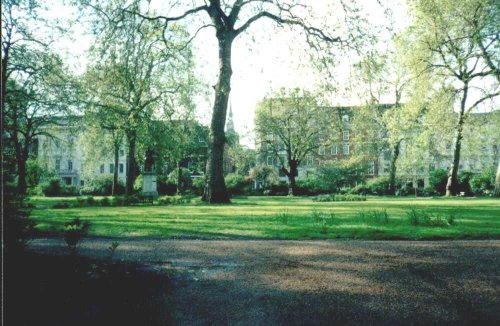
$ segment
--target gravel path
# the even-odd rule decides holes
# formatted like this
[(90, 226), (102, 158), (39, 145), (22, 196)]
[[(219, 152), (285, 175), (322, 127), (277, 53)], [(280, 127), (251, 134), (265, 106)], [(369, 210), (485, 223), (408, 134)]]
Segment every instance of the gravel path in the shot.
[[(172, 276), (173, 290), (170, 302), (176, 323), (184, 325), (227, 324), (259, 325), (294, 324), (399, 324), (432, 325), (453, 323), (475, 325), (500, 324), (500, 241), (260, 241), (159, 240), (141, 239), (119, 239), (120, 244), (114, 258), (143, 263), (148, 268)], [(117, 239), (86, 239), (81, 244), (80, 253), (89, 256), (105, 256), (110, 243)], [(29, 245), (34, 251), (66, 253), (63, 239), (36, 239)]]

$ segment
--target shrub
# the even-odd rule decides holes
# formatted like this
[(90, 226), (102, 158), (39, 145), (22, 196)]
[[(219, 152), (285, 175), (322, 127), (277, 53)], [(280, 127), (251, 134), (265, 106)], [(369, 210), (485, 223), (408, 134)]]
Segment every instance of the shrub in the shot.
[(85, 201), (86, 205), (90, 206), (94, 206), (95, 204), (95, 198), (94, 200), (93, 196), (87, 196), (85, 199)]
[(114, 198), (113, 196), (112, 205), (115, 206), (124, 206), (125, 204), (125, 197), (121, 196), (115, 196)]
[(448, 173), (449, 172), (444, 169), (439, 168), (434, 170), (429, 173), (429, 188), (430, 188), (435, 191), (438, 195), (444, 195), (446, 191), (446, 186), (448, 177)]
[(366, 187), (372, 195), (383, 195), (388, 194), (389, 186), (389, 179), (385, 177), (379, 177), (370, 180), (367, 182)]
[(315, 197), (313, 197), (313, 201), (322, 202), (329, 202), (334, 201), (333, 195), (319, 195)]
[(65, 223), (63, 231), (64, 239), (67, 245), (69, 251), (72, 256), (76, 255), (76, 248), (78, 244), (84, 236), (86, 236), (90, 227), (90, 222), (86, 221), (81, 221), (78, 217), (69, 222)]
[(176, 195), (174, 196), (165, 196), (161, 197), (158, 199), (158, 203), (161, 205), (175, 205), (179, 204), (190, 203), (191, 201), (191, 197), (189, 196), (184, 196)]
[[(192, 185), (192, 183), (191, 174), (189, 170), (185, 168), (182, 168), (181, 171), (180, 189), (176, 189), (179, 191), (183, 191), (189, 189), (191, 189)], [(168, 176), (168, 181), (173, 184), (177, 185), (178, 181), (178, 177), (179, 169), (174, 169)]]
[(357, 214), (356, 218), (360, 221), (364, 223), (371, 224), (384, 224), (384, 225), (389, 223), (389, 216), (386, 210), (384, 209), (380, 209), (382, 210), (370, 210), (366, 212), (365, 211), (361, 211)]
[(102, 206), (110, 206), (110, 201), (108, 197), (104, 197), (100, 200), (102, 201), (100, 202)]
[(483, 170), (481, 173), (474, 176), (470, 179), (470, 183), (471, 189), (476, 195), (481, 195), (485, 196), (490, 195), (493, 193), (495, 186), (495, 168), (492, 166)]
[(140, 203), (140, 199), (138, 195), (129, 195), (124, 198), (124, 204), (127, 206), (134, 205)]
[(297, 186), (299, 195), (305, 195), (310, 196), (325, 193), (331, 192), (331, 190), (327, 187), (325, 187), (325, 185), (318, 177), (314, 175), (315, 176), (309, 176), (306, 178), (297, 180)]
[[(113, 182), (113, 177), (106, 175), (102, 175), (89, 180), (88, 180), (84, 186), (80, 188), (80, 194), (83, 195), (104, 196), (108, 196), (112, 194)], [(125, 191), (125, 187), (122, 181), (118, 179), (118, 183), (115, 190), (115, 194), (123, 194)]]
[(49, 181), (42, 184), (42, 191), (45, 196), (50, 197), (57, 196), (61, 195), (62, 191), (61, 192), (62, 189), (61, 182), (59, 178), (53, 178), (49, 180)]
[(279, 183), (273, 184), (268, 187), (269, 193), (270, 196), (287, 196), (289, 188), (287, 183), (285, 182), (281, 182)]
[(160, 195), (175, 195), (177, 191), (177, 187), (176, 184), (168, 180), (168, 177), (164, 176), (158, 176), (157, 179), (157, 190)]
[(228, 191), (231, 196), (239, 195), (248, 194), (251, 192), (251, 181), (250, 179), (246, 179), (245, 177), (230, 173), (225, 177), (225, 181), (226, 185)]
[(195, 177), (192, 181), (192, 187), (195, 194), (201, 196), (203, 193), (205, 185), (205, 179), (200, 177), (196, 178)]

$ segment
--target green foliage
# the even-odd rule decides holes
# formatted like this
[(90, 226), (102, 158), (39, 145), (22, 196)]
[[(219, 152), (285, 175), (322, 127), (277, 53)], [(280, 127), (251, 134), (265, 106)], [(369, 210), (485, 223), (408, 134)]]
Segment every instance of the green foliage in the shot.
[(79, 242), (87, 235), (91, 225), (89, 221), (83, 221), (78, 218), (74, 218), (74, 219), (64, 224), (63, 232), (63, 236), (66, 243), (69, 251), (72, 256), (76, 255), (76, 249)]
[(280, 223), (286, 225), (288, 224), (290, 217), (289, 212), (285, 210), (286, 211), (281, 212), (276, 215), (276, 220)]
[(370, 179), (366, 184), (366, 186), (369, 190), (371, 194), (378, 195), (384, 195), (388, 193), (389, 189), (389, 179), (385, 177), (377, 177), (379, 178)]
[(453, 213), (449, 214), (448, 217), (445, 217), (444, 214), (434, 213), (430, 213), (424, 210), (417, 210), (414, 206), (408, 211), (406, 212), (408, 221), (411, 225), (416, 226), (444, 227), (450, 226), (455, 224), (456, 215)]
[(313, 197), (313, 201), (320, 202), (331, 202), (350, 201), (366, 201), (366, 197), (365, 195), (345, 194), (346, 195), (338, 194), (333, 194), (329, 195), (319, 195), (315, 197)]
[(386, 210), (384, 209), (380, 209), (382, 210), (375, 210), (361, 211), (356, 215), (356, 219), (363, 223), (370, 224), (380, 224), (385, 225), (389, 223), (389, 216)]
[[(191, 172), (186, 168), (181, 168), (181, 174), (180, 185), (177, 186), (181, 188), (176, 190), (181, 190), (183, 191), (191, 188), (192, 187), (192, 183)], [(168, 176), (168, 180), (169, 182), (177, 185), (177, 184), (179, 180), (178, 179), (179, 169), (174, 169)]]
[(53, 178), (43, 184), (42, 185), (42, 191), (45, 196), (49, 197), (62, 195), (63, 191), (62, 190), (63, 186), (61, 184), (61, 180), (58, 178)]
[(440, 195), (444, 195), (446, 191), (446, 186), (448, 177), (448, 173), (449, 172), (444, 169), (439, 168), (434, 170), (429, 173), (429, 187)]
[(495, 188), (495, 182), (496, 172), (494, 166), (490, 166), (482, 171), (481, 173), (474, 176), (470, 179), (470, 185), (471, 189), (476, 195), (487, 196), (492, 195)]
[(172, 196), (166, 196), (160, 197), (157, 202), (161, 205), (171, 205), (186, 204), (191, 202), (191, 197), (189, 196), (185, 196), (176, 195)]
[(60, 202), (62, 203), (55, 203), (52, 207), (52, 208), (57, 209), (64, 209), (69, 208), (71, 207), (70, 203), (64, 202)]
[[(85, 185), (80, 188), (80, 194), (83, 195), (104, 196), (108, 196), (112, 194), (113, 182), (113, 177), (106, 175), (101, 175), (88, 180), (87, 180)], [(116, 194), (123, 194), (125, 190), (124, 184), (118, 179), (118, 184), (115, 191)]]
[[(177, 191), (177, 187), (175, 183), (170, 181), (167, 176), (158, 176), (157, 179), (157, 190), (160, 195), (174, 195)], [(202, 190), (203, 192), (203, 187)]]
[(199, 178), (195, 178), (192, 180), (193, 188), (195, 194), (201, 196), (203, 193), (205, 185), (205, 179), (200, 177)]
[(101, 205), (105, 207), (110, 206), (110, 201), (108, 197), (103, 197), (100, 202)]
[(142, 191), (143, 183), (143, 178), (142, 174), (138, 176), (137, 176), (134, 182), (133, 187), (134, 191), (136, 192), (140, 192)]
[(252, 188), (252, 184), (250, 179), (233, 173), (229, 173), (225, 178), (225, 181), (226, 187), (228, 191), (231, 196), (240, 195), (247, 195), (251, 193)]
[(311, 217), (314, 222), (314, 223), (318, 225), (320, 230), (319, 233), (324, 234), (328, 233), (328, 228), (333, 225), (335, 224), (335, 216), (334, 212), (324, 212), (316, 210), (312, 210)]

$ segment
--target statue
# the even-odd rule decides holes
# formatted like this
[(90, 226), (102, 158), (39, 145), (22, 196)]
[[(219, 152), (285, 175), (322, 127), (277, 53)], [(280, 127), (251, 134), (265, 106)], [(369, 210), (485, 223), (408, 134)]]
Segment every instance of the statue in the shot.
[(148, 148), (146, 151), (144, 166), (144, 172), (153, 172), (154, 162), (154, 152), (152, 149)]

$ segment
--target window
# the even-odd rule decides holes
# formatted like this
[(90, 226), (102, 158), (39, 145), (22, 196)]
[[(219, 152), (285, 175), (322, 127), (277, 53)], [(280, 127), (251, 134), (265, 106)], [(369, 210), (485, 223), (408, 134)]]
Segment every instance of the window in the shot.
[(58, 171), (60, 170), (60, 159), (56, 159), (55, 164), (55, 170)]
[(390, 173), (390, 164), (388, 163), (384, 163), (384, 173)]
[(384, 156), (384, 160), (390, 160), (391, 156), (391, 155), (390, 151), (386, 150), (385, 152), (384, 150), (383, 158)]
[(350, 151), (350, 147), (349, 144), (344, 144), (343, 147), (343, 155), (349, 155)]
[(349, 116), (347, 115), (343, 115), (342, 117), (342, 121), (345, 122), (349, 122)]
[(124, 155), (124, 150), (119, 150), (119, 154), (122, 158)]
[(80, 180), (80, 186), (84, 186), (84, 180)]
[(319, 149), (319, 155), (325, 155), (325, 146), (320, 146)]
[(124, 164), (122, 163), (120, 164), (119, 165), (119, 173), (123, 173), (124, 171)]
[(375, 173), (375, 162), (373, 161), (371, 162), (370, 162), (367, 173), (369, 175), (374, 175)]
[(72, 171), (73, 167), (73, 162), (70, 160), (68, 160), (68, 171)]
[(104, 165), (103, 163), (100, 167), (100, 173), (103, 174), (105, 169)]
[(349, 139), (349, 131), (343, 131), (343, 139), (344, 141), (348, 141)]
[(109, 169), (110, 173), (114, 173), (114, 164), (110, 164), (109, 167)]
[(64, 177), (63, 180), (64, 184), (67, 185), (71, 185), (72, 181), (72, 178), (70, 177)]
[(307, 166), (313, 166), (314, 162), (314, 158), (312, 156), (308, 156), (307, 159)]
[(267, 165), (272, 166), (273, 164), (273, 157), (271, 156), (267, 156)]
[(338, 153), (338, 147), (336, 145), (332, 145), (331, 150), (331, 155), (337, 155)]

